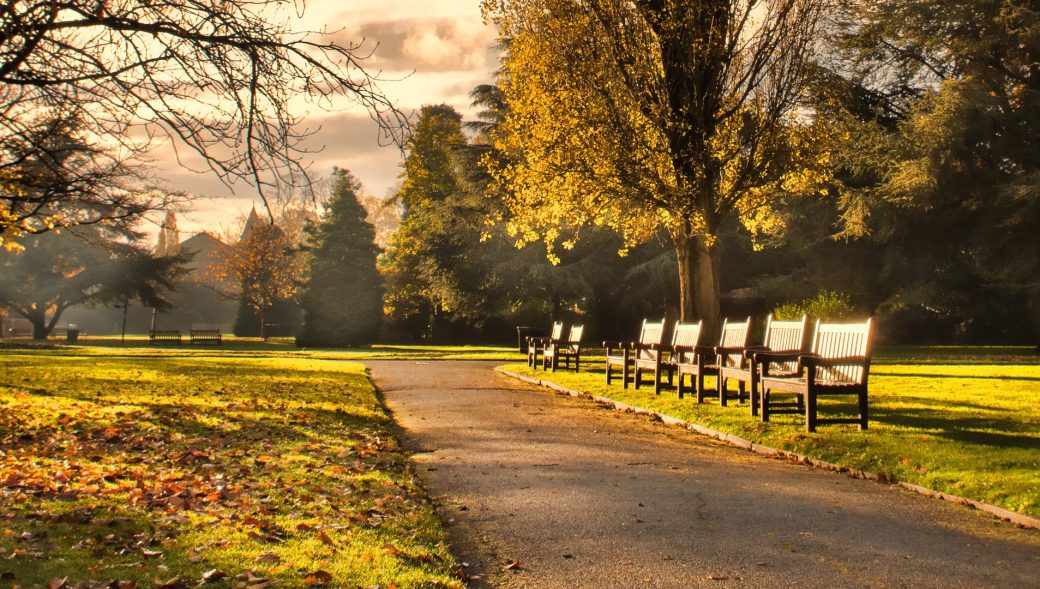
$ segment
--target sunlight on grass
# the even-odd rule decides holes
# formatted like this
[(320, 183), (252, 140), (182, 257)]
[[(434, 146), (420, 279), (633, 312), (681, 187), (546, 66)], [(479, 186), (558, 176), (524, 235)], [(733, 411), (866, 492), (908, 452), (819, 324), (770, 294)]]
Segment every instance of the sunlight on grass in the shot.
[(181, 587), (196, 585), (207, 571), (218, 570), (209, 587), (262, 586), (265, 578), (277, 586), (461, 586), (439, 521), (390, 431), (391, 422), (359, 364), (301, 355), (235, 355), (216, 350), (125, 350), (110, 348), (73, 348), (57, 350), (6, 350), (0, 357), (0, 554), (8, 558), (0, 567), (19, 586), (41, 585), (50, 579), (69, 577), (69, 582), (119, 579), (147, 586), (179, 577)]
[[(940, 355), (922, 363), (898, 363), (898, 357), (923, 357), (923, 350), (908, 350), (887, 357), (872, 369), (870, 380), (871, 429), (861, 433), (854, 426), (824, 425), (814, 434), (804, 433), (804, 416), (776, 415), (767, 425), (750, 416), (747, 404), (720, 407), (716, 397), (699, 406), (694, 398), (677, 399), (673, 388), (654, 398), (652, 386), (625, 390), (617, 383), (606, 386), (601, 363), (588, 363), (589, 371), (579, 374), (535, 371), (522, 364), (504, 366), (507, 370), (551, 381), (563, 386), (649, 409), (748, 439), (754, 442), (823, 459), (845, 467), (860, 469), (934, 489), (987, 502), (1034, 517), (1040, 516), (1040, 365), (1033, 356), (1030, 364), (1003, 363), (1008, 357), (983, 355), (994, 363), (957, 363), (970, 353), (961, 347), (954, 354)], [(822, 413), (853, 413), (853, 408), (844, 402), (822, 401)]]

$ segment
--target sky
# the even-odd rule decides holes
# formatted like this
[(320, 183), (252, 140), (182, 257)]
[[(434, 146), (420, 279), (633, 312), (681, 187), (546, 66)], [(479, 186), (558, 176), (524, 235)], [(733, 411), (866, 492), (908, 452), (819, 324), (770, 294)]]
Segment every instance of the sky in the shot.
[[(469, 119), (474, 112), (467, 94), (477, 85), (490, 82), (498, 63), (495, 29), (481, 22), (479, 0), (392, 0), (388, 2), (349, 0), (309, 0), (297, 28), (338, 30), (336, 38), (342, 43), (363, 41), (375, 52), (363, 63), (370, 72), (381, 72), (383, 92), (405, 113), (427, 104), (449, 103)], [(312, 157), (311, 171), (317, 176), (325, 176), (336, 166), (348, 168), (362, 182), (366, 194), (386, 195), (399, 180), (401, 155), (397, 147), (380, 147), (377, 127), (366, 113), (354, 111), (326, 113), (313, 111), (305, 124), (321, 128), (310, 141), (310, 148), (324, 148)], [(178, 226), (183, 239), (200, 230), (233, 226), (254, 205), (261, 206), (255, 189), (241, 182), (228, 189), (213, 174), (200, 174), (180, 167), (172, 150), (167, 146), (154, 153), (155, 174), (162, 184), (200, 197), (191, 203), (193, 211), (178, 214)], [(200, 161), (181, 153), (189, 165)]]

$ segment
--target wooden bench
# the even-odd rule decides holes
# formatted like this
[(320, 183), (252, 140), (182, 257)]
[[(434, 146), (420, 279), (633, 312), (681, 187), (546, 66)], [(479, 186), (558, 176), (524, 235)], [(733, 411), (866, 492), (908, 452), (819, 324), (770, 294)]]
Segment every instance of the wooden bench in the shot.
[[(676, 366), (680, 391), (684, 390), (684, 379), (688, 374), (695, 389), (698, 404), (702, 403), (707, 394), (704, 380), (708, 376), (718, 376), (720, 367), (736, 365), (743, 361), (743, 348), (747, 346), (750, 323), (750, 316), (744, 323), (730, 323), (728, 319), (724, 321), (718, 346), (696, 346), (691, 354), (687, 354), (683, 361)], [(725, 395), (717, 381), (716, 389), (720, 391), (720, 399)]]
[(32, 328), (10, 328), (9, 333), (10, 337), (15, 338), (21, 338), (32, 337), (34, 332)]
[(608, 385), (612, 383), (612, 367), (619, 366), (622, 370), (623, 387), (627, 389), (630, 378), (630, 371), (634, 365), (636, 358), (652, 358), (658, 354), (658, 350), (652, 348), (652, 346), (660, 347), (664, 340), (665, 324), (663, 319), (658, 323), (649, 323), (644, 319), (639, 338), (637, 342), (616, 342), (608, 341), (602, 342), (606, 352), (606, 381)]
[(692, 350), (698, 343), (703, 322), (687, 323), (676, 322), (672, 332), (671, 344), (658, 346), (658, 354), (636, 359), (634, 363), (635, 371), (634, 378), (635, 386), (638, 390), (641, 383), (641, 372), (652, 370), (654, 375), (654, 394), (658, 395), (660, 391), (662, 375), (666, 375), (670, 387), (673, 383), (674, 375), (680, 362), (684, 361), (685, 354), (692, 354)]
[(154, 330), (149, 332), (149, 342), (153, 344), (172, 343), (181, 344), (182, 342), (181, 334), (179, 330)]
[(528, 366), (532, 368), (537, 368), (539, 354), (543, 354), (546, 347), (554, 342), (558, 342), (562, 338), (564, 326), (563, 322), (554, 322), (550, 337), (528, 337), (527, 343), (528, 345)]
[[(868, 379), (871, 360), (871, 319), (863, 323), (845, 324), (817, 322), (810, 353), (797, 355), (768, 352), (756, 354), (757, 361), (761, 363), (762, 420), (767, 422), (772, 413), (792, 413), (798, 410), (776, 410), (771, 396), (776, 393), (794, 394), (804, 408), (807, 432), (814, 432), (818, 424), (835, 423), (857, 423), (861, 432), (868, 428)], [(818, 418), (818, 399), (823, 396), (853, 396), (857, 397), (858, 417)], [(793, 361), (796, 357), (798, 363), (796, 375), (787, 377), (774, 376), (771, 371), (773, 363)]]
[[(758, 416), (760, 403), (760, 372), (755, 353), (764, 352), (795, 353), (799, 354), (808, 352), (806, 333), (808, 322), (807, 315), (796, 321), (775, 321), (771, 314), (767, 318), (767, 323), (763, 343), (759, 345), (749, 345), (742, 351), (745, 361), (742, 365), (724, 366), (720, 369), (719, 375), (720, 381), (719, 385), (724, 391), (731, 379), (738, 382), (738, 390), (741, 396), (748, 390), (751, 415)], [(775, 376), (794, 376), (797, 366), (797, 360), (775, 364), (770, 371)], [(720, 397), (720, 401), (725, 405), (725, 401)]]
[(545, 348), (543, 352), (543, 371), (550, 367), (554, 373), (559, 366), (560, 358), (564, 360), (565, 370), (569, 370), (572, 357), (574, 359), (574, 372), (580, 372), (580, 360), (583, 331), (583, 325), (577, 325), (570, 328), (568, 336), (565, 340), (551, 341)]
[(222, 344), (222, 335), (219, 329), (191, 329), (190, 334), (190, 344), (214, 344), (218, 345)]

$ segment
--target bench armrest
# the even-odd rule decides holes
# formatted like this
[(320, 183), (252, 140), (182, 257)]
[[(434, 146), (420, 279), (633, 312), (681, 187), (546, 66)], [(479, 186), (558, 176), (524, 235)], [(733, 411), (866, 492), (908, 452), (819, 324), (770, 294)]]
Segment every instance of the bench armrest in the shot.
[(717, 346), (713, 348), (716, 355), (720, 355), (743, 354), (746, 349), (745, 347), (731, 347)]
[(716, 355), (716, 346), (711, 346), (698, 345), (693, 347), (693, 351), (697, 354), (701, 356), (712, 356)]
[(748, 346), (743, 349), (742, 354), (746, 359), (754, 359), (755, 353), (768, 352), (769, 348), (763, 345), (754, 345), (752, 346)]
[(805, 354), (798, 352), (778, 352), (766, 351), (764, 352), (755, 352), (752, 356), (754, 360), (758, 363), (785, 362), (799, 360), (805, 357)]

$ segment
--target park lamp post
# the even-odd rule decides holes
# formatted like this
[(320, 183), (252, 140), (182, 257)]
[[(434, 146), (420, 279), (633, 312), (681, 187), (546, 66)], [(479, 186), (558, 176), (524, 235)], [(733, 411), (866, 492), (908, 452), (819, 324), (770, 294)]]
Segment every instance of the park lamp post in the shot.
[(121, 335), (121, 347), (125, 347), (125, 337), (126, 329), (127, 315), (129, 304), (129, 297), (127, 296), (124, 300), (122, 304), (118, 303), (113, 306), (116, 308), (122, 308), (123, 312)]

